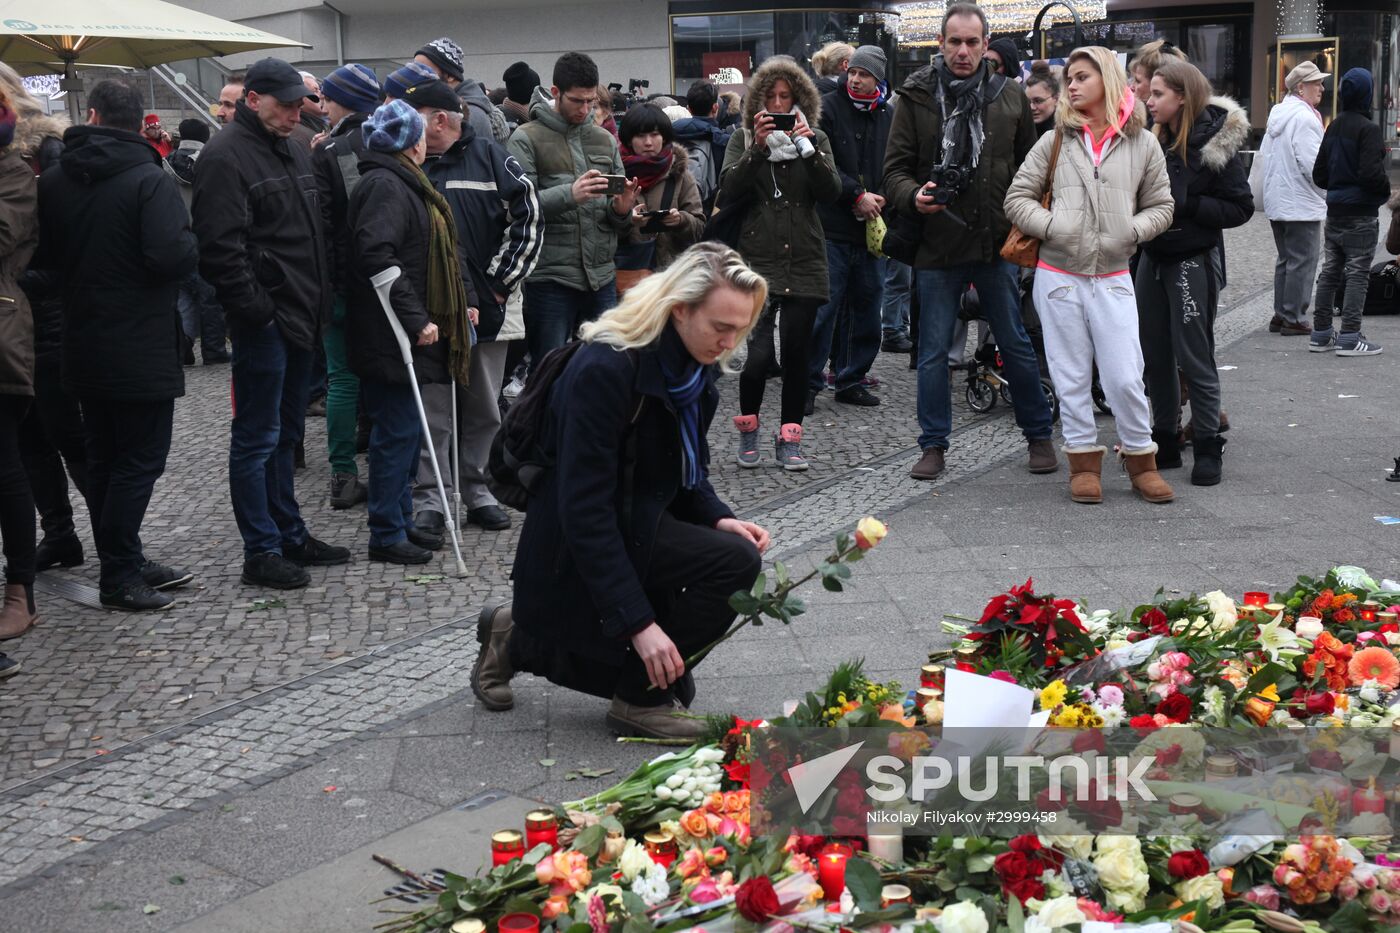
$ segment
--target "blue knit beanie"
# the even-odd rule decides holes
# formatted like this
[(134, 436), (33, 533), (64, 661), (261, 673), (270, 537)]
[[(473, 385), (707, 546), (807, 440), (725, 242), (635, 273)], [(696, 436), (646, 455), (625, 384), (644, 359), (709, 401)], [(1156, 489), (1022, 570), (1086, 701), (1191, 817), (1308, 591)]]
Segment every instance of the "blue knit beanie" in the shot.
[(389, 98), (403, 98), (405, 93), (408, 88), (427, 81), (439, 80), (436, 72), (426, 65), (416, 62), (409, 62), (389, 75), (384, 82), (385, 95)]
[(337, 68), (321, 81), (322, 95), (356, 113), (370, 113), (377, 107), (382, 97), (382, 91), (373, 70), (362, 64), (350, 64)]
[(424, 119), (413, 107), (403, 100), (392, 99), (377, 108), (361, 127), (366, 147), (377, 152), (392, 154), (412, 148), (423, 135), (425, 127)]

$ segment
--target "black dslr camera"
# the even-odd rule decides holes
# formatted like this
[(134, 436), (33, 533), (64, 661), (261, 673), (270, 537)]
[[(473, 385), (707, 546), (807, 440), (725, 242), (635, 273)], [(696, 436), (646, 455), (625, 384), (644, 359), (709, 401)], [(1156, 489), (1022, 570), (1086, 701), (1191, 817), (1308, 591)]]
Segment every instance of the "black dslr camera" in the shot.
[(972, 172), (958, 166), (938, 165), (931, 170), (930, 181), (934, 187), (924, 189), (924, 194), (932, 199), (935, 204), (946, 205), (950, 204), (966, 189), (972, 178)]

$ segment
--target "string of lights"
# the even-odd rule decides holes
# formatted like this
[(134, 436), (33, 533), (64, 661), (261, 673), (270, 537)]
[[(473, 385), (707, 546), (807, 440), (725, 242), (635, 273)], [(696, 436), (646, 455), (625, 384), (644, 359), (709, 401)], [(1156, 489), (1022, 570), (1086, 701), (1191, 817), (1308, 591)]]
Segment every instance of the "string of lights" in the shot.
[[(943, 13), (947, 5), (946, 0), (921, 0), (899, 4), (899, 31), (901, 44), (908, 45), (932, 44), (940, 32)], [(987, 15), (991, 33), (1027, 32), (1046, 0), (982, 0), (979, 4)], [(1099, 21), (1107, 18), (1105, 0), (1090, 0), (1076, 4), (1082, 21), (1086, 23)], [(1072, 22), (1068, 12), (1059, 6), (1048, 11), (1043, 24), (1047, 26)], [(1281, 6), (1291, 0), (1276, 0)]]
[(1322, 0), (1275, 0), (1277, 31), (1278, 36), (1315, 36), (1322, 35), (1322, 25), (1323, 7)]

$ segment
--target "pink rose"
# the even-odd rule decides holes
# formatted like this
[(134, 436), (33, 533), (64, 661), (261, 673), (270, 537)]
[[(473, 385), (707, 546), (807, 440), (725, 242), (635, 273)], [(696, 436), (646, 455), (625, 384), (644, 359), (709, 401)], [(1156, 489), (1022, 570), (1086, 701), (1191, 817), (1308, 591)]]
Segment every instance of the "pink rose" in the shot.
[(1391, 910), (1394, 903), (1390, 895), (1380, 890), (1376, 890), (1371, 892), (1367, 895), (1366, 902), (1367, 907), (1374, 913), (1382, 914), (1387, 913)]
[(1249, 889), (1243, 896), (1244, 900), (1257, 905), (1266, 910), (1278, 910), (1280, 903), (1280, 892), (1275, 888), (1266, 884), (1262, 884)]
[(1356, 880), (1350, 876), (1342, 880), (1338, 885), (1336, 890), (1340, 898), (1347, 901), (1355, 899), (1360, 894), (1360, 887)]
[(1381, 879), (1381, 884), (1388, 893), (1395, 895), (1400, 895), (1400, 872), (1386, 872), (1385, 877)]
[(722, 897), (714, 880), (706, 878), (692, 888), (687, 896), (689, 901), (694, 904), (704, 904), (712, 902)]

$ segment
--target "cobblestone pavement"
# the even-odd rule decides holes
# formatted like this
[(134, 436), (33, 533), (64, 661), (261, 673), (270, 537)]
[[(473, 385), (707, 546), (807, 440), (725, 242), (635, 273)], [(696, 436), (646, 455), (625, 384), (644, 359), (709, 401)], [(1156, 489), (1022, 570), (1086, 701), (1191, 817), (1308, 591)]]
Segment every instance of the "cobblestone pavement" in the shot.
[[(410, 570), (367, 562), (363, 509), (336, 513), (325, 504), (324, 420), (308, 419), (311, 468), (298, 476), (304, 511), (315, 535), (353, 548), (355, 559), (349, 566), (313, 571), (313, 587), (285, 594), (259, 592), (238, 583), (240, 545), (226, 495), (227, 369), (187, 369), (189, 393), (177, 406), (176, 447), (148, 514), (143, 536), (150, 556), (194, 570), (199, 580), (168, 613), (136, 616), (94, 610), (51, 596), (43, 599), (44, 624), (6, 648), (24, 663), (24, 672), (0, 685), (0, 729), (5, 753), (0, 821), (0, 883), (14, 879), (42, 850), (56, 860), (76, 836), (88, 845), (185, 807), (193, 801), (291, 766), (304, 756), (465, 689), (471, 631), (448, 623), (471, 615), (487, 598), (508, 596), (507, 575), (516, 532), (494, 535), (469, 528), (462, 546), (474, 573), (467, 581), (448, 577), (450, 562)], [(842, 406), (825, 397), (808, 423), (808, 451), (814, 468), (806, 474), (739, 470), (728, 457), (732, 433), (723, 417), (714, 426), (715, 485), (740, 513), (763, 520), (774, 532), (777, 551), (794, 553), (868, 512), (886, 510), (930, 493), (906, 476), (915, 457), (914, 381), (905, 357), (881, 357), (876, 366), (884, 404), (871, 410)], [(980, 417), (954, 396), (956, 440), (943, 486), (1023, 449), (1006, 404)], [(1267, 224), (1258, 218), (1229, 240), (1232, 281), (1221, 307), (1257, 309), (1273, 260)], [(1220, 346), (1259, 326), (1260, 313), (1226, 313), (1217, 328)], [(64, 577), (95, 584), (95, 560)], [(723, 412), (735, 409), (735, 379), (725, 379)], [(427, 573), (442, 579), (413, 582), (406, 578)], [(764, 414), (778, 401), (772, 383)], [(278, 689), (308, 677), (301, 690)], [(122, 746), (161, 733), (124, 753)]]

